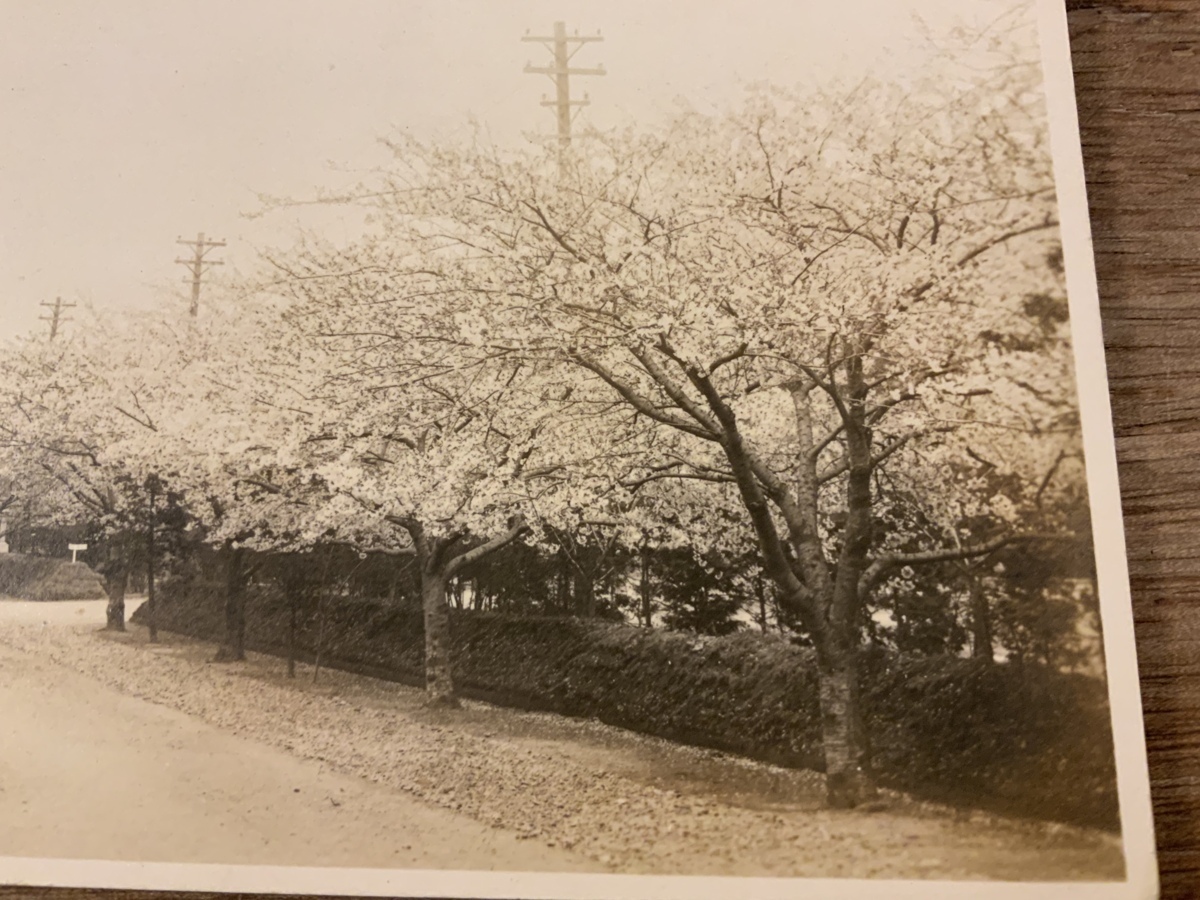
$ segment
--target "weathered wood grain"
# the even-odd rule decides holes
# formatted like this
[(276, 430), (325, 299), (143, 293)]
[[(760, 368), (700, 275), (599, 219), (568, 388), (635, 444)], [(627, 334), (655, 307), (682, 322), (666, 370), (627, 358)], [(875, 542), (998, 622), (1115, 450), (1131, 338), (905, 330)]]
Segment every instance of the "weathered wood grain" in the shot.
[[(1164, 899), (1200, 897), (1200, 0), (1146, 0), (1131, 2), (1071, 0), (1069, 7), (1077, 92), (1097, 258), (1128, 541)], [(0, 888), (0, 900), (149, 900), (153, 898), (217, 899), (215, 895)]]
[(1145, 0), (1141, 2), (1070, 3), (1073, 58), (1100, 287), (1127, 536), (1164, 898), (1200, 897), (1200, 407), (1200, 3)]

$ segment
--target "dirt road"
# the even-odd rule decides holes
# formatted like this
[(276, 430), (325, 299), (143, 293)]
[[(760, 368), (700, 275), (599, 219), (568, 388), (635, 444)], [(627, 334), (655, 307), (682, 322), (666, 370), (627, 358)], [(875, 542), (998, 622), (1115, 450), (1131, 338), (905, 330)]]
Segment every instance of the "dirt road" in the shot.
[(112, 859), (278, 863), (365, 867), (489, 868), (633, 873), (1014, 880), (1108, 880), (1122, 877), (1123, 863), (1117, 836), (1052, 824), (1015, 820), (924, 804), (894, 793), (874, 812), (830, 810), (823, 805), (823, 777), (688, 747), (589, 722), (470, 703), (455, 711), (425, 709), (420, 691), (335, 671), (286, 679), (282, 660), (252, 654), (244, 664), (212, 664), (212, 646), (167, 633), (153, 646), (139, 627), (124, 636), (100, 632), (103, 604), (0, 604), (0, 855), (90, 856)]
[[(567, 870), (596, 867), (568, 852), (517, 839), (515, 835), (371, 783), (331, 771), (326, 765), (228, 734), (193, 717), (123, 694), (60, 666), (0, 645), (0, 855), (154, 861), (380, 867)], [(40, 605), (3, 603), (0, 608), (6, 621), (27, 619), (34, 628), (45, 619), (79, 621), (93, 611), (83, 604)]]

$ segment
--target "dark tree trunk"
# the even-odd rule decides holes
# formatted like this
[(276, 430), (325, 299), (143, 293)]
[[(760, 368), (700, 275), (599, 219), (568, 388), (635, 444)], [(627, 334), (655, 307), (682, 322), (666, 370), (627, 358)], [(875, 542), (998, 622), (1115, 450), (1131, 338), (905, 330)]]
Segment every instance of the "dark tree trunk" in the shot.
[(586, 618), (591, 618), (595, 616), (595, 585), (591, 573), (580, 569), (575, 574), (574, 584), (575, 590), (575, 609), (576, 615)]
[(278, 582), (287, 603), (288, 611), (288, 618), (286, 642), (287, 662), (287, 678), (296, 678), (296, 666), (298, 649), (297, 636), (299, 612), (304, 600), (313, 588), (304, 568), (285, 564), (281, 569), (278, 576)]
[(289, 591), (289, 616), (287, 640), (287, 678), (296, 678), (296, 642), (297, 616), (299, 600), (298, 594), (294, 591)]
[(972, 640), (972, 657), (994, 663), (994, 654), (990, 607), (982, 579), (969, 574), (970, 605)]
[(325, 552), (321, 578), (318, 586), (317, 603), (317, 618), (318, 622), (312, 679), (312, 683), (316, 684), (318, 680), (325, 643), (325, 635), (328, 616), (327, 611), (330, 595), (330, 574), (334, 551), (330, 546)]
[(440, 707), (457, 707), (459, 703), (456, 696), (452, 672), (450, 623), (446, 592), (446, 577), (443, 572), (422, 566), (422, 596), (425, 638), (426, 705)]
[(106, 630), (125, 631), (125, 597), (128, 581), (128, 569), (121, 560), (112, 560), (105, 568), (103, 576), (105, 589), (108, 599), (106, 610)]
[(560, 546), (558, 550), (558, 566), (556, 592), (556, 608), (561, 613), (569, 612), (569, 599), (571, 583), (570, 561), (565, 550)]
[(226, 551), (225, 560), (226, 591), (225, 604), (225, 633), (224, 642), (218, 650), (215, 661), (240, 661), (245, 659), (245, 592), (248, 574), (246, 569), (245, 550), (231, 548)]
[(148, 560), (147, 575), (147, 622), (150, 642), (158, 642), (157, 603), (153, 556)]
[(768, 623), (765, 585), (760, 573), (755, 579), (755, 584), (756, 598), (758, 602), (758, 622), (761, 631), (765, 634), (768, 630)]
[(648, 545), (643, 545), (640, 554), (640, 592), (642, 625), (647, 628), (651, 628), (653, 624), (653, 597), (651, 589), (650, 570), (650, 549)]
[(155, 507), (156, 481), (152, 481), (149, 486), (149, 508), (147, 542), (146, 588), (147, 596), (147, 619), (150, 642), (157, 642), (158, 638), (157, 607), (157, 601), (155, 587), (155, 558), (156, 554), (155, 513)]

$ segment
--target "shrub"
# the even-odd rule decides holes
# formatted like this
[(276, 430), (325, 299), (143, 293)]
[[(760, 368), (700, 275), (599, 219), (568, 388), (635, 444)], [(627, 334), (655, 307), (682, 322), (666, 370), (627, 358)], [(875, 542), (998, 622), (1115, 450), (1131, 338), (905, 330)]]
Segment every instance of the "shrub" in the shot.
[[(593, 718), (632, 730), (793, 767), (822, 768), (820, 720), (814, 653), (777, 637), (746, 632), (720, 637), (703, 637), (572, 618), (512, 617), (454, 610), (451, 618), (456, 679), (464, 695), (506, 705)], [(1099, 681), (1038, 666), (995, 665), (952, 657), (905, 658), (872, 650), (864, 653), (862, 691), (874, 771), (882, 783), (929, 799), (1096, 827), (1117, 827), (1115, 769), (1105, 688)], [(362, 600), (343, 600), (329, 605), (322, 630), (317, 605), (309, 599), (298, 608), (297, 642), (301, 658), (313, 659), (319, 647), (323, 664), (416, 684), (423, 683), (423, 620), (419, 609)], [(164, 590), (159, 627), (215, 641), (222, 635), (223, 619), (219, 586), (197, 583)], [(289, 605), (278, 592), (258, 585), (247, 603), (247, 647), (276, 654), (285, 651)]]
[(35, 601), (57, 601), (103, 599), (106, 595), (101, 578), (84, 563), (72, 563), (58, 559), (29, 556), (22, 554), (9, 553), (0, 555), (0, 595)]

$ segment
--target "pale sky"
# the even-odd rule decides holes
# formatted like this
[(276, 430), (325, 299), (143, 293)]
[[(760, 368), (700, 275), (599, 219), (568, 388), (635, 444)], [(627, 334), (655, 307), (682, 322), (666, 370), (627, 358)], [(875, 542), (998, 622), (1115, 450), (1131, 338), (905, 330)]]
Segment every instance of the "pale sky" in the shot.
[[(552, 115), (538, 103), (553, 87), (545, 77), (523, 74), (524, 63), (547, 64), (547, 51), (520, 39), (524, 33), (549, 34), (556, 19), (585, 35), (601, 30), (605, 42), (583, 46), (572, 65), (606, 67), (607, 76), (574, 79), (573, 94), (589, 93), (593, 104), (580, 115), (594, 127), (660, 120), (679, 96), (700, 107), (732, 106), (746, 82), (767, 81), (784, 85), (891, 72), (913, 65), (914, 12), (935, 27), (962, 18), (984, 25), (1009, 6), (1007, 0), (374, 0), (209, 0), (203, 4), (156, 0), (0, 0), (0, 335), (40, 327), (38, 302), (56, 297), (103, 306), (186, 303), (185, 269), (172, 261), (189, 252), (174, 241), (201, 232), (228, 241), (221, 278), (253, 264), (257, 246), (289, 244), (297, 213), (275, 213), (249, 220), (261, 194), (299, 198), (347, 183), (387, 159), (375, 138), (402, 128), (420, 137), (459, 133), (473, 115), (502, 145), (553, 130)], [(325, 215), (322, 227), (339, 229), (338, 219)], [(340, 226), (345, 234), (356, 227), (350, 216)]]

